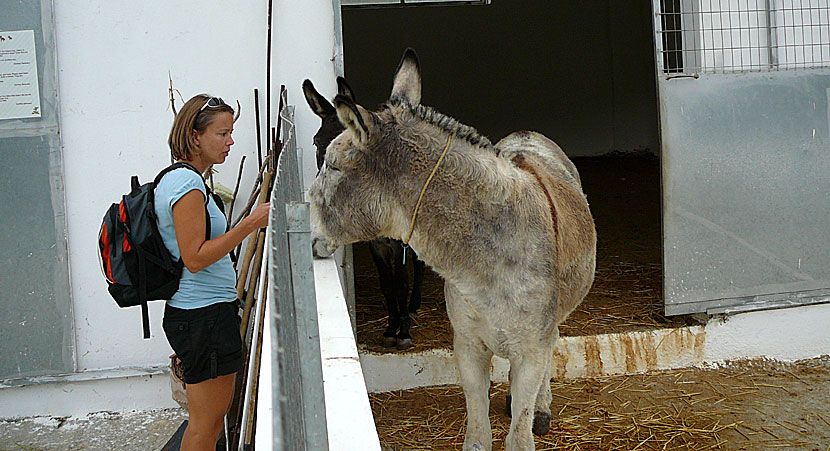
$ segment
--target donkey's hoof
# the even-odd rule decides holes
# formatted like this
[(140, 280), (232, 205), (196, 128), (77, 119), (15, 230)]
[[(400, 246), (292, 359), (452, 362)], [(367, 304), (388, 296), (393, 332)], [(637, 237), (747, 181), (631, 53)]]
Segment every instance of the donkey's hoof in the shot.
[(544, 435), (548, 432), (550, 428), (551, 414), (537, 411), (534, 415), (534, 419), (532, 428), (532, 432), (536, 435), (540, 436)]
[(399, 350), (405, 350), (410, 348), (414, 345), (411, 338), (406, 338), (404, 339), (396, 339), (396, 348)]
[(512, 403), (512, 396), (508, 394), (506, 397), (505, 411), (506, 415), (510, 418), (512, 418), (512, 411), (511, 407)]
[(388, 348), (392, 348), (396, 347), (397, 343), (397, 339), (395, 337), (391, 337), (383, 336), (382, 340), (383, 346)]

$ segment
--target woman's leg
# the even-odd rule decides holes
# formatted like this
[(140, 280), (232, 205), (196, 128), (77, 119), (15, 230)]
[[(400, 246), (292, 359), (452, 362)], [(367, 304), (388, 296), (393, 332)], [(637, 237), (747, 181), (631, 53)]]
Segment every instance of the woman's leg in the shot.
[(216, 441), (223, 427), (223, 420), (231, 405), (236, 373), (210, 379), (194, 384), (187, 384), (187, 396), (189, 412), (189, 420), (181, 445), (181, 451), (215, 451)]

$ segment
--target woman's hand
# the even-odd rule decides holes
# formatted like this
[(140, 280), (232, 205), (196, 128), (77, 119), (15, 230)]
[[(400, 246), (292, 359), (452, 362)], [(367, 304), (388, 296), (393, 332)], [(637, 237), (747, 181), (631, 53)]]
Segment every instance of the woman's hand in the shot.
[(250, 214), (248, 218), (254, 228), (257, 229), (267, 226), (269, 218), (270, 208), (270, 202), (266, 202), (256, 207)]

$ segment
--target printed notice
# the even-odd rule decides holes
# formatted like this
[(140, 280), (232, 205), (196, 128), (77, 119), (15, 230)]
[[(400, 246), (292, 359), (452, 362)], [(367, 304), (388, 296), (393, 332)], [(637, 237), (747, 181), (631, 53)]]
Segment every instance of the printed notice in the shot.
[(41, 117), (34, 35), (34, 30), (24, 30), (22, 31), (0, 31), (0, 120), (9, 119)]

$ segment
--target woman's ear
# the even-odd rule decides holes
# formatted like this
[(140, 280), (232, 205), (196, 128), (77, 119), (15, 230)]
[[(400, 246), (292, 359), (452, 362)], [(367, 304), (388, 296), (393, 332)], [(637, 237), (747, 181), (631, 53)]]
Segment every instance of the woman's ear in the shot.
[(198, 147), (200, 146), (199, 138), (199, 134), (195, 129), (193, 130), (192, 131), (192, 136), (194, 144)]

